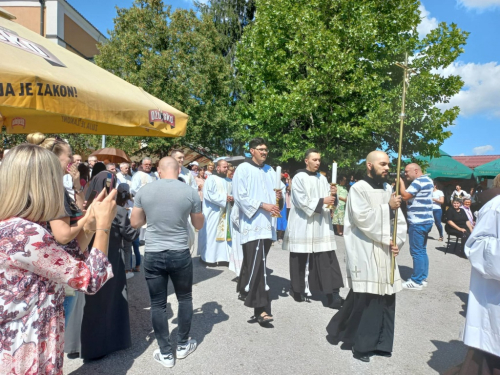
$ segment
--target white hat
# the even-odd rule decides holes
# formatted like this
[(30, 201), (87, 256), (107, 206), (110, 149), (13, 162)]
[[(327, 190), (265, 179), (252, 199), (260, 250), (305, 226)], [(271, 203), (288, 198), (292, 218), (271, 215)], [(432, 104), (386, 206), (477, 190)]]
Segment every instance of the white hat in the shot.
[(199, 166), (199, 163), (195, 161), (192, 162), (188, 165), (194, 165)]

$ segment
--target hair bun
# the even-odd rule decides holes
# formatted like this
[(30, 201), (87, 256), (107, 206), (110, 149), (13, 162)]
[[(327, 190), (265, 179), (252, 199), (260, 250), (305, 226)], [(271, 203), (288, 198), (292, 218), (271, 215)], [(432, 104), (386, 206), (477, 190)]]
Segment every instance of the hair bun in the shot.
[(38, 145), (40, 145), (45, 141), (46, 137), (43, 133), (39, 132), (34, 132), (36, 133), (32, 133), (27, 136), (27, 142), (31, 144)]

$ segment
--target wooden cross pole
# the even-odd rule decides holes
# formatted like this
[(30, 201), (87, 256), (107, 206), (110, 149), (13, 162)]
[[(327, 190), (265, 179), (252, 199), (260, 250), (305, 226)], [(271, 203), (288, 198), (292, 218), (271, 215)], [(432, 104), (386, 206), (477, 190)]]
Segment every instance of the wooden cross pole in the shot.
[[(403, 133), (405, 113), (406, 85), (407, 87), (408, 72), (413, 72), (413, 70), (408, 67), (408, 56), (406, 52), (405, 57), (405, 64), (397, 63), (395, 64), (400, 67), (404, 70), (403, 83), (402, 103), (401, 108), (400, 121), (399, 144), (398, 150), (397, 171), (396, 185), (395, 190), (396, 194), (399, 192), (401, 163), (402, 151)], [(397, 244), (397, 230), (398, 210), (395, 211), (394, 222), (392, 240), (393, 244)], [(391, 264), (391, 285), (395, 284), (394, 283), (395, 265), (395, 257), (392, 253)]]

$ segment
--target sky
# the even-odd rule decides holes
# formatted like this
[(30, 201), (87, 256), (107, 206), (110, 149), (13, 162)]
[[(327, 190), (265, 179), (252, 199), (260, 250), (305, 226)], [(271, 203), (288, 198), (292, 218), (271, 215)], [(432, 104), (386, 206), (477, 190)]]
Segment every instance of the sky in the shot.
[[(453, 64), (439, 71), (444, 75), (460, 75), (464, 82), (464, 88), (449, 102), (451, 106), (457, 105), (462, 109), (453, 127), (447, 128), (454, 134), (444, 142), (441, 148), (450, 155), (500, 155), (500, 37), (500, 0), (421, 0), (421, 9), (422, 22), (419, 27), (419, 34), (424, 35), (442, 22), (457, 24), (460, 29), (470, 32), (465, 51)], [(105, 35), (108, 35), (107, 31), (113, 28), (113, 19), (116, 15), (115, 5), (122, 8), (131, 6), (134, 0), (68, 0), (71, 4)], [(164, 3), (175, 8), (189, 8), (193, 6), (192, 0), (164, 0)]]

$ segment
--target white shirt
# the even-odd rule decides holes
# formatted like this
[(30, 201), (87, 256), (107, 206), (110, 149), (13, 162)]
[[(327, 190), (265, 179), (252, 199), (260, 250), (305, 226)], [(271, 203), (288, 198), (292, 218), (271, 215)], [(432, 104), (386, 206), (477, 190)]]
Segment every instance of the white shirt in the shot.
[[(432, 200), (441, 198), (439, 197), (444, 197), (444, 195), (442, 191), (440, 190), (434, 190), (432, 194)], [(433, 201), (433, 210), (437, 210), (442, 209), (441, 204), (439, 204)]]
[(122, 172), (118, 172), (116, 175), (118, 181), (121, 185), (121, 183), (125, 183), (129, 185), (130, 186), (132, 181), (132, 177), (128, 175), (124, 175)]
[(130, 189), (131, 194), (136, 195), (139, 190), (141, 187), (147, 184), (157, 180), (157, 177), (153, 174), (155, 173), (147, 173), (142, 171), (138, 171), (132, 178)]

